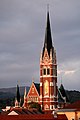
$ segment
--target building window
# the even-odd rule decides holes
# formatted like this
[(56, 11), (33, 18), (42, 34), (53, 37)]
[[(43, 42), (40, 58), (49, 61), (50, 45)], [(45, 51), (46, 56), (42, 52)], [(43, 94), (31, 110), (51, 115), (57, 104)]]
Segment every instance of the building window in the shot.
[(45, 96), (49, 96), (49, 82), (46, 80), (44, 83), (44, 94)]
[(50, 75), (50, 68), (43, 68), (43, 75)]
[(43, 75), (46, 75), (46, 69), (44, 67), (43, 71)]
[(34, 93), (34, 88), (32, 88), (32, 93)]
[(38, 103), (38, 99), (37, 97), (37, 101)]
[(49, 107), (46, 103), (45, 108), (46, 111), (47, 109), (48, 111)]
[(50, 73), (50, 69), (48, 67), (47, 69), (47, 75), (51, 74)]

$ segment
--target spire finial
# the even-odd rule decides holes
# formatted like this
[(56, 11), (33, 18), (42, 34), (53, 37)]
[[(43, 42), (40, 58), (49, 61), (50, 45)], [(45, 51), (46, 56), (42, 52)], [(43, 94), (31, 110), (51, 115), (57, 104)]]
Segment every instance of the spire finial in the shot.
[(17, 85), (20, 85), (20, 80), (17, 80)]
[(49, 12), (49, 2), (47, 5), (47, 12)]
[(62, 74), (61, 76), (61, 85), (62, 83)]
[(32, 77), (32, 84), (34, 81), (34, 77)]

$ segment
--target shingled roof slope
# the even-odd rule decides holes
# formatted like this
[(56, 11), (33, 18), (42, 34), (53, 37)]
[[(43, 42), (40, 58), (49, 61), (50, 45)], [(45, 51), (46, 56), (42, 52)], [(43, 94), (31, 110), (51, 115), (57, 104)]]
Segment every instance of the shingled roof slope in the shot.
[(0, 120), (68, 120), (66, 116), (66, 115), (63, 114), (57, 115), (57, 118), (54, 118), (53, 114), (36, 114), (34, 115), (32, 114), (28, 115), (0, 115)]
[(80, 100), (77, 101), (73, 103), (68, 105), (69, 106), (64, 107), (64, 109), (75, 109), (80, 110)]
[(38, 83), (34, 83), (35, 86), (40, 96), (40, 84)]
[[(63, 84), (61, 84), (60, 88), (58, 89), (58, 100), (59, 102), (65, 102), (65, 100), (66, 100), (66, 102), (69, 102), (69, 100), (66, 92), (64, 88)], [(66, 98), (66, 99), (65, 98)]]

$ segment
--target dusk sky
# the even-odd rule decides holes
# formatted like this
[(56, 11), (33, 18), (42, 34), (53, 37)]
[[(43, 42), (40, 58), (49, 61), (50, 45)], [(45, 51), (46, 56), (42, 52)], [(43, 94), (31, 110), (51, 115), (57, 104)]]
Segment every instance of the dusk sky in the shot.
[(43, 46), (45, 34), (46, 21), (47, 7), (47, 3), (49, 3), (50, 20), (51, 24), (51, 31), (53, 40), (53, 44), (55, 48), (57, 53), (58, 73), (58, 86), (60, 86), (62, 80), (63, 86), (64, 84), (65, 89), (72, 90), (79, 90), (80, 92), (80, 0), (0, 0), (0, 88), (7, 87), (15, 87), (18, 80), (20, 86), (30, 86), (32, 82), (32, 79), (34, 79), (34, 82), (39, 82), (39, 70), (40, 54)]

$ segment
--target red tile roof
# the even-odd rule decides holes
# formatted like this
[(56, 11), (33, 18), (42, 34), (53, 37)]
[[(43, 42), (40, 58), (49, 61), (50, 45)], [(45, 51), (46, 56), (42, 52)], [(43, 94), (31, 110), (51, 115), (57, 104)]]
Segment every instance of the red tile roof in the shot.
[(9, 115), (11, 116), (7, 115), (0, 115), (0, 120), (68, 120), (66, 116), (67, 115), (62, 114), (64, 115), (58, 115), (58, 117), (57, 118), (53, 118), (55, 117), (51, 114), (39, 114), (41, 115), (37, 114), (36, 115), (30, 114), (32, 115)]
[[(0, 116), (0, 120), (44, 120), (42, 119), (47, 120), (67, 120), (67, 119), (66, 115), (62, 114), (63, 115), (57, 115), (57, 118), (54, 118), (54, 116), (51, 111), (49, 112), (50, 111), (46, 112), (48, 111), (44, 112), (41, 112), (35, 109), (31, 109), (29, 110), (26, 108), (11, 108), (9, 112), (6, 112), (6, 114), (1, 114)], [(11, 112), (14, 111), (17, 113), (19, 114), (17, 115), (7, 115)]]
[(80, 100), (75, 102), (71, 104), (70, 104), (63, 108), (66, 109), (75, 109), (80, 110)]
[(42, 114), (42, 112), (41, 112), (36, 109), (32, 109), (28, 110), (27, 108), (11, 108), (10, 112), (13, 111), (14, 111), (18, 114), (20, 115), (23, 114)]

